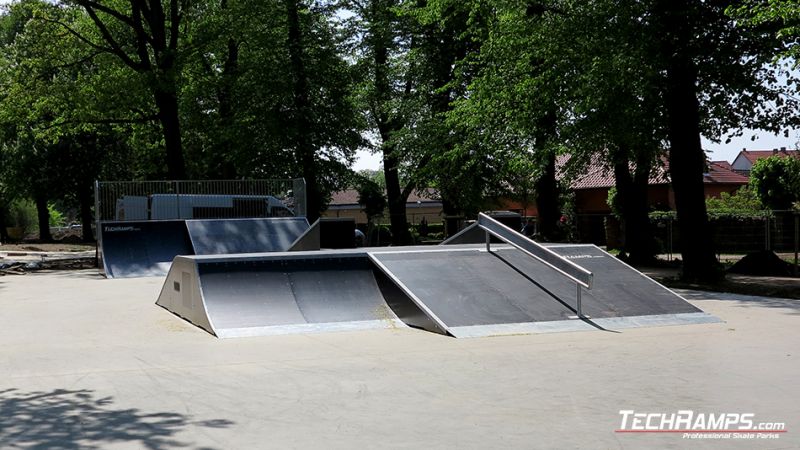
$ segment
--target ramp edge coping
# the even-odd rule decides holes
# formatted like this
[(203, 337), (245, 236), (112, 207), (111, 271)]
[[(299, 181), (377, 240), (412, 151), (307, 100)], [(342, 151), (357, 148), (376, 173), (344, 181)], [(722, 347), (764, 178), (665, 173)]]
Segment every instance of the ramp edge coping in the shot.
[(703, 312), (685, 313), (601, 318), (581, 320), (565, 320), (541, 322), (532, 322), (452, 327), (448, 330), (455, 338), (467, 338), (501, 336), (521, 334), (536, 334), (583, 331), (628, 329), (643, 327), (674, 326), (679, 325), (724, 323), (724, 321), (713, 315)]

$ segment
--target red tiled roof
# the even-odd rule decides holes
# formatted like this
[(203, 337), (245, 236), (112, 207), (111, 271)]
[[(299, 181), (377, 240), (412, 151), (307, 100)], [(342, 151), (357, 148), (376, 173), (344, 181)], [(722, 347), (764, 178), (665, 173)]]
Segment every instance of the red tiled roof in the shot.
[(711, 164), (714, 164), (729, 170), (733, 169), (732, 168), (731, 163), (730, 163), (727, 161), (711, 161)]
[[(569, 187), (577, 190), (586, 189), (609, 188), (615, 186), (615, 178), (612, 170), (597, 160), (587, 168), (585, 173), (575, 178)], [(704, 184), (730, 184), (743, 185), (748, 183), (748, 178), (730, 170), (730, 164), (725, 161), (709, 162), (709, 171), (704, 174)], [(669, 174), (669, 164), (665, 158), (662, 163), (653, 169), (649, 181), (649, 185), (656, 185), (669, 184), (671, 180)], [(561, 173), (570, 157), (562, 156), (557, 159), (559, 178), (563, 177)]]
[(796, 150), (777, 149), (775, 150), (743, 150), (739, 153), (742, 155), (749, 161), (754, 164), (758, 160), (769, 157), (778, 155), (779, 156), (791, 156), (800, 157), (800, 153)]
[[(338, 206), (343, 205), (358, 205), (358, 201), (359, 195), (357, 190), (353, 189), (347, 189), (349, 190), (340, 191), (332, 193), (332, 197), (330, 205), (334, 205)], [(434, 189), (428, 188), (420, 192), (412, 192), (409, 196), (407, 203), (412, 203), (414, 204), (418, 202), (424, 203), (431, 202), (441, 202), (436, 197)]]
[(739, 184), (743, 185), (749, 183), (749, 178), (738, 173), (734, 172), (730, 169), (730, 164), (726, 162), (722, 162), (725, 164), (720, 164), (720, 162), (709, 162), (709, 172), (704, 174), (704, 183), (709, 184), (709, 183), (718, 184)]

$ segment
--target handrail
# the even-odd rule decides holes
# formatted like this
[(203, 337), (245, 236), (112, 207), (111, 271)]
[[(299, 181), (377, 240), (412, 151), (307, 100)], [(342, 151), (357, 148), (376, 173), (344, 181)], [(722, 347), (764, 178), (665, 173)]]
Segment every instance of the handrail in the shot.
[(566, 258), (539, 244), (498, 221), (480, 212), (478, 219), (478, 223), (480, 227), (490, 234), (537, 259), (581, 285), (590, 290), (592, 285), (593, 273), (578, 265)]
[(581, 305), (581, 287), (591, 290), (593, 282), (593, 273), (549, 249), (529, 239), (525, 236), (487, 215), (479, 213), (477, 225), (486, 232), (486, 243), (487, 251), (490, 251), (490, 234), (511, 245), (526, 254), (538, 260), (576, 283), (577, 287), (577, 306), (576, 310), (578, 318), (583, 317)]

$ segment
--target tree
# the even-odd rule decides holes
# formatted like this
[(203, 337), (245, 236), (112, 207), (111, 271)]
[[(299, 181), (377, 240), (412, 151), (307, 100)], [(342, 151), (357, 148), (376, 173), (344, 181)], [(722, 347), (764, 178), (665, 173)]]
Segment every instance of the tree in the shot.
[(800, 201), (800, 158), (790, 157), (773, 156), (768, 158), (760, 159), (754, 164), (750, 173), (751, 185), (761, 203), (771, 210), (785, 210), (792, 209), (796, 203)]
[(185, 179), (186, 173), (182, 144), (179, 111), (180, 44), (184, 16), (188, 13), (188, 2), (184, 0), (166, 0), (117, 2), (111, 3), (92, 0), (68, 0), (67, 4), (79, 6), (85, 10), (89, 24), (72, 24), (51, 16), (41, 16), (41, 20), (58, 24), (79, 40), (96, 51), (113, 55), (131, 70), (141, 75), (152, 96), (163, 137), (168, 175), (173, 179)]
[[(765, 29), (741, 29), (725, 12), (729, 2), (702, 2), (690, 0), (657, 0), (653, 2), (651, 19), (653, 35), (660, 37), (660, 50), (656, 55), (664, 74), (664, 94), (667, 119), (667, 132), (670, 144), (669, 155), (670, 171), (682, 241), (683, 277), (687, 279), (713, 280), (722, 275), (715, 258), (704, 198), (703, 173), (706, 162), (700, 139), (701, 134), (715, 138), (727, 131), (741, 132), (744, 127), (780, 130), (782, 117), (790, 117), (783, 108), (794, 102), (783, 94), (776, 77), (776, 69), (768, 66), (783, 44)], [(769, 111), (769, 105), (776, 105), (781, 111)]]
[(383, 215), (387, 204), (383, 188), (377, 183), (369, 179), (362, 178), (358, 180), (357, 188), (358, 194), (358, 202), (361, 206), (363, 211), (367, 217), (368, 224), (371, 225), (374, 219)]
[[(39, 215), (41, 240), (48, 241), (48, 203), (57, 200), (79, 208), (84, 240), (92, 241), (93, 182), (103, 173), (117, 172), (133, 166), (130, 160), (120, 161), (118, 157), (127, 152), (125, 132), (116, 127), (142, 121), (131, 117), (126, 108), (136, 103), (116, 100), (119, 73), (114, 65), (102, 64), (103, 58), (73, 35), (63, 31), (63, 25), (77, 26), (82, 15), (79, 9), (57, 7), (44, 2), (28, 1), (12, 5), (10, 17), (27, 11), (26, 21), (2, 48), (3, 62), (2, 80), (6, 95), (0, 99), (0, 121), (3, 131), (1, 138), (5, 145), (3, 150), (9, 162), (9, 179), (19, 195), (34, 197)], [(134, 83), (130, 83), (127, 99), (136, 99)]]

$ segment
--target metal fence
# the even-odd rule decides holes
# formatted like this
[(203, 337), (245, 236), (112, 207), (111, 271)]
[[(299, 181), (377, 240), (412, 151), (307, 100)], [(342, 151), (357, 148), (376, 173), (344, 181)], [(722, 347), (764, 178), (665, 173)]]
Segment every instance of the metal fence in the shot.
[(99, 181), (95, 183), (95, 208), (97, 222), (185, 219), (250, 218), (285, 216), (306, 217), (306, 192), (304, 179), (275, 179), (271, 180), (151, 181)]
[[(792, 261), (800, 246), (800, 213), (793, 211), (770, 211), (759, 217), (709, 217), (715, 249), (721, 259), (763, 250), (771, 250)], [(618, 219), (612, 215), (602, 214), (579, 214), (573, 219), (571, 240), (605, 246), (611, 249), (622, 247), (623, 237)], [(651, 220), (652, 230), (661, 254), (670, 259), (681, 251), (680, 230), (680, 222), (672, 216)]]

